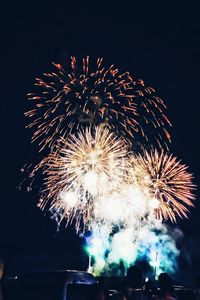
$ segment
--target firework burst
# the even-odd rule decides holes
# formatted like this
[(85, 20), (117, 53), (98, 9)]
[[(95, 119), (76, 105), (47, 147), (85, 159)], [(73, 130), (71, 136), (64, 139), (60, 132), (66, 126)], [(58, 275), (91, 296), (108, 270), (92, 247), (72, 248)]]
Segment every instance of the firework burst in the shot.
[[(159, 201), (158, 208), (155, 209), (157, 219), (170, 219), (172, 222), (176, 220), (176, 216), (183, 217), (187, 217), (188, 210), (187, 206), (193, 206), (193, 201), (195, 198), (193, 192), (195, 187), (192, 181), (193, 176), (187, 170), (188, 167), (178, 161), (176, 157), (167, 154), (162, 151), (153, 150), (148, 153), (146, 150), (143, 154), (138, 155), (138, 163), (142, 171), (143, 168), (146, 180), (144, 184), (148, 189), (151, 195), (152, 199)], [(141, 184), (143, 184), (144, 180), (141, 180)]]
[(121, 134), (130, 140), (130, 138), (138, 138), (139, 144), (145, 141), (151, 142), (154, 138), (160, 147), (166, 140), (170, 141), (170, 136), (167, 130), (167, 126), (171, 124), (163, 112), (166, 108), (162, 100), (156, 96), (153, 88), (145, 86), (143, 80), (134, 80), (128, 72), (121, 73), (112, 65), (106, 69), (102, 63), (102, 59), (97, 59), (95, 68), (89, 68), (90, 63), (88, 57), (84, 59), (82, 64), (77, 64), (75, 57), (72, 57), (70, 65), (65, 68), (58, 64), (53, 63), (55, 69), (52, 73), (43, 73), (43, 79), (37, 77), (35, 85), (38, 90), (34, 93), (29, 93), (28, 98), (34, 102), (34, 108), (24, 114), (33, 120), (27, 127), (33, 127), (35, 130), (31, 141), (38, 141), (41, 150), (46, 147), (50, 147), (61, 137), (65, 137), (70, 133), (74, 133), (81, 128), (90, 125), (98, 125), (102, 123), (111, 130)]
[[(27, 127), (34, 129), (32, 141), (37, 141), (39, 145), (39, 151), (46, 149), (49, 154), (42, 161), (32, 168), (29, 177), (31, 182), (28, 189), (31, 190), (37, 171), (44, 179), (38, 206), (42, 209), (48, 209), (59, 224), (62, 220), (66, 220), (66, 227), (73, 220), (77, 231), (91, 229), (93, 233), (91, 240), (89, 252), (95, 259), (94, 271), (99, 274), (109, 266), (124, 261), (127, 266), (141, 256), (149, 259), (150, 265), (156, 268), (158, 261), (158, 251), (163, 262), (179, 254), (171, 238), (167, 238), (165, 219), (175, 222), (177, 216), (187, 217), (188, 210), (193, 204), (195, 187), (192, 182), (192, 175), (187, 170), (187, 166), (180, 163), (177, 158), (164, 152), (171, 140), (168, 128), (171, 124), (165, 113), (166, 107), (164, 103), (156, 94), (154, 89), (146, 86), (142, 80), (136, 80), (127, 72), (122, 73), (112, 65), (108, 68), (103, 66), (103, 59), (98, 58), (95, 65), (91, 65), (88, 57), (84, 58), (81, 63), (77, 63), (75, 56), (64, 67), (53, 62), (54, 70), (49, 73), (44, 73), (42, 78), (37, 78), (35, 83), (36, 91), (27, 95), (34, 107), (24, 114), (32, 120)], [(150, 145), (157, 146), (159, 150), (145, 151)], [(173, 270), (174, 262), (169, 269)], [(161, 266), (160, 271), (167, 268)], [(158, 237), (158, 231), (163, 238)], [(135, 154), (138, 149), (140, 154)]]
[(45, 177), (45, 181), (39, 206), (43, 208), (50, 202), (50, 209), (54, 208), (62, 214), (62, 219), (66, 217), (67, 221), (72, 220), (76, 217), (77, 221), (77, 230), (79, 227), (80, 219), (83, 215), (84, 224), (87, 224), (92, 215), (93, 207), (95, 200), (102, 196), (110, 193), (114, 190), (118, 190), (124, 179), (124, 169), (126, 165), (125, 161), (127, 152), (127, 146), (124, 140), (117, 138), (105, 128), (97, 127), (94, 132), (90, 127), (77, 133), (77, 135), (70, 135), (67, 140), (63, 139), (59, 142), (55, 150), (37, 166), (37, 169), (43, 168), (43, 172)]

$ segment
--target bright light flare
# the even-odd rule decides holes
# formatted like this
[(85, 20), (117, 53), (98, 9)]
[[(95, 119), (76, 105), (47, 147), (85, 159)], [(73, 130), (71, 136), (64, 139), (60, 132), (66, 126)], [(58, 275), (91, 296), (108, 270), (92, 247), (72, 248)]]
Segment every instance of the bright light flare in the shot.
[(74, 208), (76, 206), (78, 198), (77, 200), (77, 196), (75, 192), (70, 191), (64, 192), (65, 191), (61, 192), (60, 197), (63, 202), (63, 205), (67, 204), (65, 205), (70, 208)]
[[(40, 207), (43, 208), (49, 203), (51, 208), (55, 207), (61, 211), (62, 217), (67, 219), (74, 218), (77, 214), (82, 215), (85, 223), (92, 222), (91, 217), (93, 214), (93, 207), (99, 197), (104, 197), (120, 189), (126, 175), (125, 169), (127, 168), (127, 146), (124, 140), (116, 137), (108, 129), (101, 127), (96, 127), (95, 130), (88, 128), (84, 131), (78, 132), (76, 136), (72, 134), (67, 140), (62, 139), (53, 152), (45, 159), (40, 163), (39, 168), (42, 168), (45, 176), (44, 188), (41, 196)], [(77, 227), (79, 227), (79, 221)]]

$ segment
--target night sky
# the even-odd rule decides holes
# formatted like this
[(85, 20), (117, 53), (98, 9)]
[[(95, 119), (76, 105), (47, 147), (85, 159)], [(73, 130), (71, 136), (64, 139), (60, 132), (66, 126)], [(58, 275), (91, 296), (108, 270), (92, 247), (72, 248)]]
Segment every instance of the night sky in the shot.
[[(162, 17), (134, 16), (132, 8), (109, 7), (103, 12), (97, 6), (88, 8), (75, 5), (49, 5), (42, 4), (33, 4), (26, 7), (20, 6), (5, 8), (1, 39), (1, 49), (3, 53), (1, 57), (1, 124), (0, 128), (1, 136), (1, 191), (0, 214), (0, 255), (5, 259), (9, 266), (21, 256), (53, 256), (77, 258), (74, 264), (78, 264), (78, 259), (80, 252), (80, 240), (75, 234), (73, 228), (66, 229), (62, 225), (60, 232), (56, 233), (56, 223), (36, 207), (38, 199), (37, 193), (28, 193), (17, 188), (22, 178), (19, 170), (27, 162), (35, 161), (37, 154), (36, 147), (30, 143), (32, 131), (24, 128), (29, 121), (22, 115), (29, 107), (26, 94), (34, 90), (34, 78), (51, 69), (50, 62), (62, 63), (67, 57), (74, 55), (80, 58), (89, 54), (92, 58), (103, 57), (108, 65), (113, 63), (122, 70), (128, 70), (137, 78), (143, 79), (147, 85), (153, 86), (168, 107), (168, 115), (173, 124), (171, 131), (173, 143), (171, 149), (183, 162), (190, 166), (189, 170), (194, 173), (195, 183), (199, 185), (199, 169), (200, 165), (199, 154), (199, 111), (200, 107), (199, 86), (200, 22), (198, 17)], [(195, 266), (199, 265), (200, 237), (199, 229), (200, 223), (200, 206), (197, 193), (196, 208), (192, 209), (188, 220), (178, 220), (178, 225), (184, 232), (185, 267), (193, 272)]]

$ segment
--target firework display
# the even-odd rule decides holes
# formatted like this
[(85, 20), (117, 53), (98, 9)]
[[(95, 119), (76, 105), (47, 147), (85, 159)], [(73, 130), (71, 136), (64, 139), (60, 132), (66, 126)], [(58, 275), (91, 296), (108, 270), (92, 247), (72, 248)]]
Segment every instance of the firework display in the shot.
[[(168, 144), (171, 140), (168, 128), (171, 124), (165, 113), (166, 107), (163, 101), (155, 95), (154, 89), (145, 86), (143, 80), (135, 80), (128, 72), (122, 73), (112, 65), (107, 68), (103, 66), (102, 59), (97, 59), (95, 68), (93, 68), (87, 56), (80, 65), (73, 56), (70, 61), (70, 66), (63, 67), (59, 64), (54, 64), (55, 71), (51, 73), (44, 73), (44, 79), (36, 78), (37, 92), (29, 94), (29, 98), (35, 105), (33, 109), (24, 114), (33, 120), (28, 126), (34, 129), (32, 140), (38, 142), (40, 151), (47, 148), (49, 153), (36, 165), (32, 173), (35, 177), (39, 169), (42, 173), (44, 178), (38, 206), (42, 209), (48, 209), (60, 222), (64, 220), (66, 224), (75, 222), (76, 232), (85, 232), (89, 229), (93, 234), (87, 250), (94, 259), (93, 272), (98, 275), (113, 268), (113, 264), (119, 264), (122, 260), (127, 267), (143, 255), (148, 261), (151, 267), (163, 271), (170, 270), (172, 273), (175, 269), (175, 258), (179, 252), (176, 248), (174, 240), (168, 231), (168, 227), (163, 222), (176, 222), (177, 217), (187, 217), (189, 210), (193, 205), (195, 187), (192, 182), (193, 176), (187, 169), (176, 157), (169, 153)], [(139, 151), (134, 151), (136, 144), (140, 144)], [(171, 264), (163, 263), (171, 257)]]
[[(43, 168), (43, 173), (45, 177), (45, 182), (39, 206), (42, 208), (51, 201), (51, 208), (55, 208), (63, 212), (61, 219), (65, 218), (68, 222), (72, 216), (82, 215), (86, 225), (88, 219), (90, 224), (95, 220), (99, 219), (104, 222), (129, 224), (134, 221), (135, 214), (140, 218), (145, 215), (155, 215), (156, 219), (176, 221), (176, 216), (183, 217), (187, 217), (188, 207), (193, 205), (194, 196), (193, 191), (195, 187), (192, 183), (192, 175), (187, 171), (187, 167), (179, 162), (176, 157), (157, 151), (146, 152), (137, 156), (129, 153), (128, 148), (124, 141), (117, 138), (106, 129), (97, 127), (93, 134), (89, 128), (84, 132), (79, 132), (77, 136), (72, 135), (66, 140), (62, 139), (59, 143), (54, 151), (39, 164), (38, 168)], [(115, 209), (112, 209), (114, 203)]]
[(107, 68), (103, 66), (102, 59), (97, 59), (95, 67), (90, 66), (89, 57), (85, 58), (82, 63), (77, 63), (75, 57), (72, 57), (70, 65), (65, 68), (58, 64), (53, 64), (55, 69), (52, 73), (43, 73), (43, 79), (36, 78), (36, 82), (37, 92), (28, 94), (28, 98), (34, 103), (34, 108), (24, 114), (33, 120), (28, 126), (35, 129), (32, 140), (38, 142), (41, 150), (47, 147), (51, 147), (59, 137), (66, 137), (70, 133), (74, 133), (82, 127), (93, 125), (105, 124), (107, 128), (126, 137), (129, 140), (133, 138), (142, 144), (142, 143), (153, 140), (160, 146), (170, 140), (170, 135), (167, 129), (171, 124), (164, 112), (166, 108), (164, 103), (155, 93), (154, 89), (146, 86), (142, 80), (136, 80), (127, 72), (121, 73), (112, 65)]

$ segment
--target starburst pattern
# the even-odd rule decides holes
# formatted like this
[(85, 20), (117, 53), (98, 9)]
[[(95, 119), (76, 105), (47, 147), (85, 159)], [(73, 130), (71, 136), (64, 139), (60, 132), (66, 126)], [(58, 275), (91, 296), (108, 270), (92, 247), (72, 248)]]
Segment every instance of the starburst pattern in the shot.
[(34, 93), (29, 93), (28, 97), (35, 107), (24, 114), (32, 119), (31, 123), (26, 127), (32, 127), (35, 129), (32, 140), (39, 142), (40, 151), (47, 147), (51, 147), (60, 137), (66, 137), (70, 133), (74, 133), (82, 127), (94, 125), (105, 124), (107, 128), (120, 134), (126, 137), (129, 141), (133, 138), (139, 143), (155, 141), (160, 146), (170, 140), (170, 136), (167, 128), (171, 124), (164, 112), (166, 108), (164, 103), (155, 93), (154, 89), (146, 86), (142, 80), (136, 80), (127, 72), (122, 73), (112, 65), (108, 68), (104, 67), (101, 58), (97, 59), (95, 67), (90, 66), (89, 57), (83, 59), (82, 65), (77, 63), (75, 57), (72, 56), (70, 66), (63, 67), (59, 64), (53, 63), (55, 70), (50, 73), (44, 73), (42, 78), (36, 78), (35, 86), (38, 90)]
[(77, 228), (79, 228), (80, 220), (83, 215), (85, 225), (91, 217), (94, 203), (101, 195), (106, 195), (119, 188), (124, 179), (124, 169), (126, 165), (125, 161), (127, 152), (127, 146), (124, 140), (117, 138), (105, 128), (99, 127), (94, 131), (90, 128), (79, 132), (75, 135), (70, 135), (67, 140), (63, 139), (59, 142), (55, 150), (38, 165), (37, 169), (43, 169), (45, 180), (39, 207), (43, 208), (50, 202), (50, 209), (55, 208), (61, 212), (62, 218), (66, 218), (68, 221), (78, 215)]
[(187, 171), (187, 166), (183, 164), (175, 157), (171, 154), (169, 155), (163, 151), (153, 150), (148, 153), (146, 150), (143, 154), (138, 155), (138, 162), (145, 172), (149, 177), (147, 185), (152, 197), (159, 201), (159, 206), (156, 210), (156, 214), (157, 218), (161, 219), (169, 219), (175, 222), (177, 214), (180, 217), (186, 217), (188, 212), (188, 207), (193, 205), (193, 201), (195, 198), (193, 193), (195, 186), (192, 182), (193, 175)]

